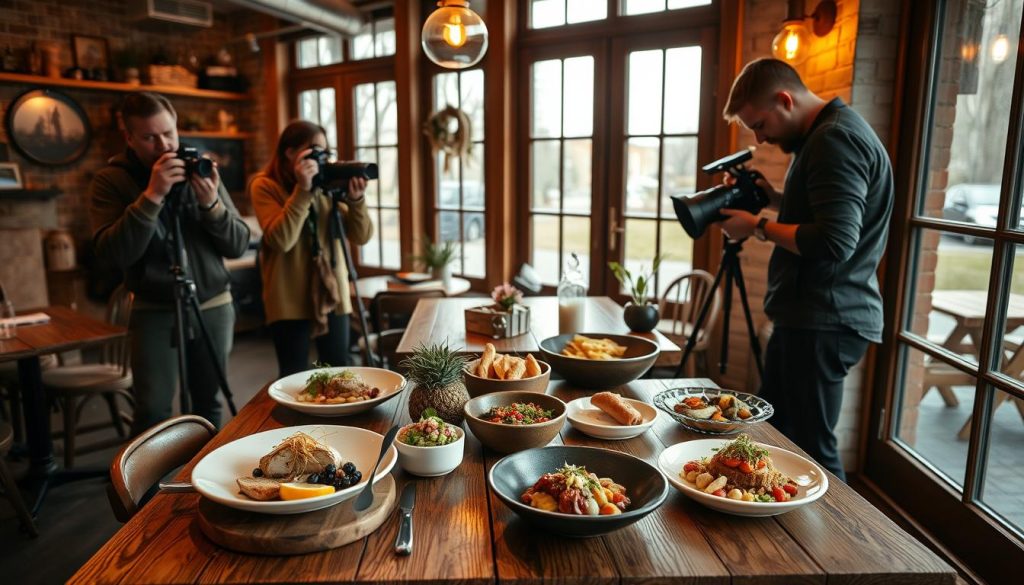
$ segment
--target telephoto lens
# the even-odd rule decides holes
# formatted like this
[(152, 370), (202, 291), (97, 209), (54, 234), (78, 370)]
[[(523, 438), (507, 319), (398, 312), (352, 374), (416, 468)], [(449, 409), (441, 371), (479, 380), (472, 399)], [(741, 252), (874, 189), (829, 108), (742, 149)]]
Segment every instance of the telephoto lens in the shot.
[(757, 180), (763, 178), (758, 172), (746, 169), (743, 164), (752, 158), (752, 151), (743, 150), (702, 167), (704, 173), (711, 174), (724, 171), (736, 179), (733, 185), (720, 185), (690, 196), (680, 195), (671, 196), (676, 217), (688, 235), (695, 239), (702, 236), (709, 224), (726, 219), (719, 211), (724, 208), (745, 210), (756, 215), (770, 203), (767, 194), (756, 184)]
[(313, 186), (322, 188), (326, 194), (333, 190), (345, 190), (350, 179), (360, 177), (366, 180), (375, 180), (379, 178), (378, 164), (354, 161), (330, 162), (328, 151), (314, 146), (306, 158), (317, 161), (319, 168), (318, 174), (314, 177)]

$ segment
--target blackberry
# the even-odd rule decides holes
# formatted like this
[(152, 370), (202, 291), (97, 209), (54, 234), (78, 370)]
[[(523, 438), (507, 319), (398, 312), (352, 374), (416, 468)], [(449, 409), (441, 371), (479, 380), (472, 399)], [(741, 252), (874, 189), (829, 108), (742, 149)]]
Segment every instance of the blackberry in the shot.
[(351, 475), (357, 471), (356, 467), (354, 463), (350, 462), (346, 462), (342, 467), (342, 471), (343, 471), (345, 475)]
[(264, 476), (263, 471), (259, 468), (258, 467), (253, 469), (252, 474), (253, 478), (259, 478)]

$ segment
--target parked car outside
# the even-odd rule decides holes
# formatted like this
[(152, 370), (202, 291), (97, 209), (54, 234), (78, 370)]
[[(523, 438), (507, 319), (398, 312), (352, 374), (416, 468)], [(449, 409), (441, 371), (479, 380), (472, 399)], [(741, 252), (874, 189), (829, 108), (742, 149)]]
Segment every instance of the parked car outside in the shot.
[[(1000, 197), (1000, 184), (958, 184), (947, 188), (945, 206), (942, 212), (943, 219), (976, 224), (981, 226), (994, 228), (996, 226)], [(961, 239), (968, 245), (978, 243), (980, 238), (964, 234)]]
[[(462, 230), (460, 239), (459, 224), (457, 218), (459, 214), (459, 181), (442, 181), (439, 187), (438, 200), (438, 206), (441, 211), (439, 215), (438, 237), (439, 241), (462, 241), (467, 242), (479, 240), (484, 235), (484, 215), (482, 211), (484, 206), (484, 191), (483, 184), (477, 181), (467, 181), (462, 184)], [(476, 213), (468, 210), (481, 210)]]

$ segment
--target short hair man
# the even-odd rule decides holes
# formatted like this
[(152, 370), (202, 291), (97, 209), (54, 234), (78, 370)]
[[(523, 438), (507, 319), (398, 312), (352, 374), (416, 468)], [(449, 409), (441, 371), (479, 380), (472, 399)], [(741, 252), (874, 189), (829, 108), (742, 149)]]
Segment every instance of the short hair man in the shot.
[(721, 226), (731, 239), (753, 236), (776, 245), (769, 263), (765, 311), (775, 326), (765, 354), (765, 374), (760, 394), (775, 406), (773, 425), (841, 479), (845, 478), (834, 432), (842, 405), (843, 381), (849, 369), (863, 357), (870, 342), (880, 343), (883, 324), (882, 303), (876, 273), (886, 242), (894, 194), (891, 165), (885, 148), (867, 122), (838, 98), (827, 102), (809, 90), (792, 67), (777, 59), (760, 59), (749, 63), (735, 80), (723, 115), (729, 122), (740, 122), (754, 133), (758, 143), (770, 143), (794, 155), (781, 194), (765, 181), (758, 182), (779, 209), (777, 222), (739, 210), (722, 210), (728, 217)]
[[(98, 172), (90, 187), (90, 213), (96, 257), (125, 271), (125, 286), (134, 294), (129, 330), (136, 405), (133, 428), (134, 435), (172, 415), (172, 404), (178, 384), (177, 351), (172, 342), (175, 324), (174, 301), (174, 277), (170, 272), (174, 254), (170, 237), (174, 209), (178, 210), (187, 262), (187, 278), (194, 280), (201, 311), (216, 352), (210, 355), (196, 323), (194, 338), (186, 341), (187, 372), (193, 412), (219, 425), (221, 408), (217, 396), (219, 385), (215, 362), (225, 369), (233, 338), (234, 313), (228, 275), (222, 258), (239, 258), (249, 246), (249, 228), (241, 219), (214, 166), (212, 176), (187, 175), (185, 162), (178, 156), (177, 114), (167, 98), (152, 92), (134, 92), (125, 97), (119, 112), (127, 150), (109, 160), (108, 166)], [(177, 198), (174, 206), (168, 204), (171, 198)]]

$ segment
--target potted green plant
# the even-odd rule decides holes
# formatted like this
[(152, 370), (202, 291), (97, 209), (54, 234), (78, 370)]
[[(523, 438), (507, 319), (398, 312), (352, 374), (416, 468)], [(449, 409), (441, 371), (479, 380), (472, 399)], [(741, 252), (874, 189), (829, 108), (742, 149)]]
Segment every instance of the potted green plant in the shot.
[(653, 277), (657, 273), (662, 257), (659, 255), (654, 258), (651, 270), (647, 273), (642, 265), (635, 278), (627, 268), (617, 262), (609, 262), (609, 266), (617, 280), (626, 288), (632, 299), (624, 308), (624, 321), (632, 331), (645, 333), (651, 331), (657, 326), (659, 318), (658, 305), (649, 301), (653, 287)]
[(409, 397), (409, 414), (413, 421), (420, 420), (422, 413), (428, 408), (433, 408), (441, 419), (450, 424), (461, 425), (463, 421), (463, 407), (470, 398), (463, 380), (463, 370), (470, 359), (456, 353), (448, 347), (447, 343), (427, 344), (414, 348), (412, 355), (399, 364), (400, 368), (405, 371), (408, 378), (416, 384)]
[(458, 253), (455, 243), (451, 240), (436, 244), (427, 237), (424, 242), (422, 254), (413, 256), (412, 260), (422, 265), (426, 271), (430, 272), (433, 278), (443, 280), (443, 285), (446, 289), (450, 288), (452, 273), (452, 265)]

